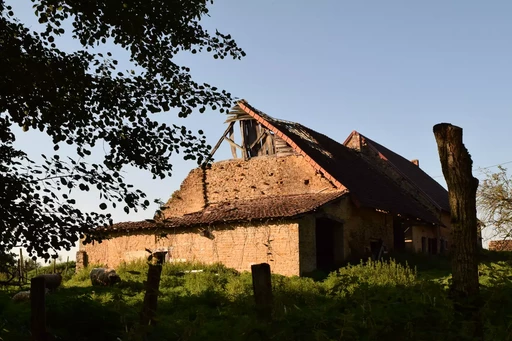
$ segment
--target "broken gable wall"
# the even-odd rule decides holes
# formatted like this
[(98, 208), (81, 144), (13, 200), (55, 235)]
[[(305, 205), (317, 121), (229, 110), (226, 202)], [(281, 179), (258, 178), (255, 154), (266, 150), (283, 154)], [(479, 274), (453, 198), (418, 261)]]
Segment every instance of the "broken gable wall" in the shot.
[(337, 190), (333, 184), (317, 171), (301, 155), (293, 155), (284, 157), (268, 156), (255, 157), (246, 161), (242, 159), (235, 159), (213, 163), (209, 169), (205, 170), (198, 168), (192, 170), (182, 184), (179, 190), (174, 193), (162, 210), (163, 218), (177, 216), (199, 211), (205, 207), (205, 203), (213, 203), (243, 199), (254, 199), (265, 196), (274, 196), (313, 193)]

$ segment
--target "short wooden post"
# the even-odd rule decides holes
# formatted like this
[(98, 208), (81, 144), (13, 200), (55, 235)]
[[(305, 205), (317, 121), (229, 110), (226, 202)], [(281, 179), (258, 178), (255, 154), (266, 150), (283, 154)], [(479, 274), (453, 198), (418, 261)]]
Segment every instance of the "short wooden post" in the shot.
[(272, 303), (273, 299), (272, 290), (271, 278), (270, 265), (266, 263), (262, 263), (260, 264), (256, 264), (251, 266), (253, 284), (253, 288), (257, 312), (259, 317), (267, 320), (271, 320), (272, 316)]
[(56, 271), (56, 258), (54, 258), (53, 261), (53, 272), (55, 275)]
[(30, 295), (31, 307), (31, 325), (32, 341), (43, 341), (47, 340), (46, 325), (45, 298), (45, 277), (40, 277), (38, 278), (32, 278), (31, 281)]
[(165, 258), (166, 252), (156, 252), (153, 253), (149, 262), (149, 266), (146, 284), (146, 290), (143, 303), (142, 311), (140, 317), (141, 325), (151, 325), (155, 324), (155, 319), (157, 307), (159, 288), (160, 278), (161, 280), (162, 265)]
[(18, 284), (20, 288), (20, 290), (23, 284), (22, 282), (23, 282), (22, 274), (21, 269), (21, 263), (19, 259), (18, 260), (18, 266), (17, 270), (18, 280)]
[(27, 283), (25, 281), (25, 273), (24, 268), (23, 255), (21, 247), (20, 249), (20, 256), (19, 260), (20, 264), (20, 278), (23, 283)]

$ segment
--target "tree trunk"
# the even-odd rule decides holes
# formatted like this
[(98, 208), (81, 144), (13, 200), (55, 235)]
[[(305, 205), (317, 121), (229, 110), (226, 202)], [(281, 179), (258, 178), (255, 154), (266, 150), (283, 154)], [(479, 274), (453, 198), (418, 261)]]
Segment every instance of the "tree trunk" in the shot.
[(451, 292), (455, 309), (466, 322), (473, 322), (474, 329), (471, 333), (477, 337), (482, 337), (482, 326), (479, 314), (480, 299), (479, 294), (478, 257), (477, 238), (476, 193), (478, 185), (478, 180), (472, 176), (472, 159), (462, 141), (462, 128), (445, 123), (434, 125), (434, 133), (436, 140), (443, 172), (448, 188), (451, 213), (451, 224), (452, 234), (450, 251), (452, 259), (452, 283)]

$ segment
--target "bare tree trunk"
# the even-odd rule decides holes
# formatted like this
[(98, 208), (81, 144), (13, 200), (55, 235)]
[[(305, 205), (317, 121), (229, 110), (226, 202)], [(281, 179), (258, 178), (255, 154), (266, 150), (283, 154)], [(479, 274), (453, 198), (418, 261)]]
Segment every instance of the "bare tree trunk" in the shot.
[(449, 199), (451, 211), (451, 222), (452, 236), (451, 241), (452, 273), (452, 285), (451, 292), (455, 309), (466, 322), (473, 322), (473, 335), (481, 338), (483, 333), (479, 310), (480, 303), (479, 288), (477, 238), (476, 193), (478, 185), (478, 180), (472, 176), (472, 159), (462, 141), (462, 128), (445, 123), (434, 125), (434, 133), (438, 147), (440, 159), (444, 176), (448, 185)]

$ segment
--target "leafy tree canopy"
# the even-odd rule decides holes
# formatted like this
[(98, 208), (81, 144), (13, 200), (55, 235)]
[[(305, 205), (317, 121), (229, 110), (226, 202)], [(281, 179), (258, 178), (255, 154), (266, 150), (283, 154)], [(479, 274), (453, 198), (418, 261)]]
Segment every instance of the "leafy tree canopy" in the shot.
[[(69, 250), (79, 238), (87, 235), (93, 227), (109, 223), (108, 206), (123, 205), (125, 212), (150, 205), (143, 192), (126, 183), (119, 172), (127, 164), (151, 172), (153, 176), (163, 178), (171, 174), (170, 155), (180, 152), (188, 159), (194, 159), (201, 163), (209, 148), (201, 131), (196, 135), (185, 127), (160, 123), (153, 118), (155, 113), (173, 111), (185, 118), (194, 111), (204, 112), (207, 108), (223, 111), (232, 105), (231, 94), (208, 84), (199, 84), (192, 79), (189, 68), (175, 62), (175, 56), (184, 51), (192, 53), (205, 52), (217, 59), (230, 58), (239, 59), (245, 55), (230, 35), (217, 32), (208, 32), (199, 22), (207, 13), (212, 0), (15, 0), (31, 2), (40, 25), (35, 31), (19, 20), (5, 0), (0, 0), (0, 64), (2, 68), (0, 79), (0, 184), (0, 252), (5, 252), (15, 246), (25, 246), (31, 255), (49, 258), (62, 248)], [(43, 156), (44, 162), (36, 163), (22, 150), (17, 150), (13, 144), (20, 130), (14, 126), (20, 126), (25, 134), (38, 129), (53, 140), (54, 150)], [(98, 204), (98, 212), (81, 212), (72, 194), (93, 188), (97, 189), (102, 199)], [(121, 70), (114, 54), (95, 52), (95, 47), (112, 43), (128, 51), (134, 70)], [(59, 37), (65, 34), (80, 42), (81, 48), (74, 52), (65, 52), (58, 46)], [(99, 143), (108, 146), (104, 159), (97, 163), (86, 162), (92, 148)], [(65, 144), (77, 147), (73, 157), (59, 155), (59, 147)]]
[(482, 215), (482, 219), (487, 226), (493, 229), (493, 237), (504, 238), (512, 238), (512, 177), (509, 176), (506, 168), (502, 166), (498, 166), (498, 172), (484, 171), (485, 178), (480, 184), (477, 194), (477, 202)]

